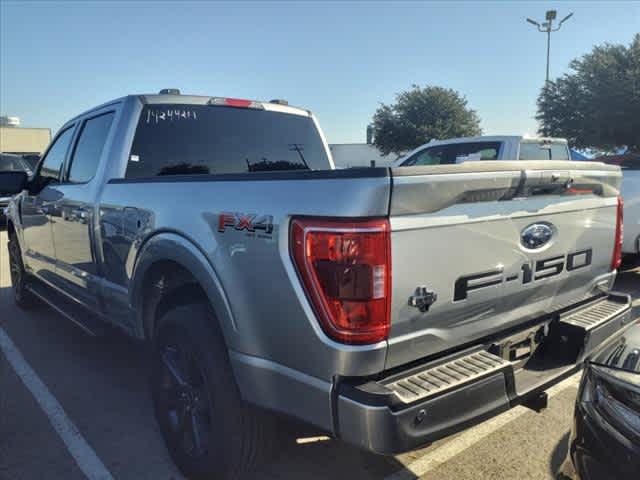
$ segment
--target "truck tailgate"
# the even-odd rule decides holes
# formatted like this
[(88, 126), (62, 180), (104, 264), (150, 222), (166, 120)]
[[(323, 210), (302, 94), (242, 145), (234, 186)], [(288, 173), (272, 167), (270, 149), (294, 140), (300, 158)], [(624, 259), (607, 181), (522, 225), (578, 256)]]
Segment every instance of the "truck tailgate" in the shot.
[(392, 320), (386, 369), (457, 348), (514, 327), (596, 294), (599, 285), (610, 285), (616, 275), (610, 271), (616, 225), (616, 212), (621, 176), (619, 168), (591, 162), (470, 162), (458, 165), (391, 169), (393, 185), (390, 206), (393, 281), (392, 292)]

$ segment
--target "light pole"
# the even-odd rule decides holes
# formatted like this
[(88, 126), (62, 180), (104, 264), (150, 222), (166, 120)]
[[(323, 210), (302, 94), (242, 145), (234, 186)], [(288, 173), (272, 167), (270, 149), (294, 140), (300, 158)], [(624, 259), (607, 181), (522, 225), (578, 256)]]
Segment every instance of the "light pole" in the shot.
[(560, 30), (561, 26), (571, 17), (573, 16), (573, 12), (569, 14), (562, 19), (554, 29), (553, 22), (556, 18), (557, 14), (557, 10), (550, 10), (546, 12), (546, 22), (540, 23), (529, 18), (526, 19), (527, 22), (537, 27), (538, 31), (547, 34), (547, 50), (546, 73), (546, 82), (549, 82), (549, 72), (550, 50), (550, 45), (551, 33)]

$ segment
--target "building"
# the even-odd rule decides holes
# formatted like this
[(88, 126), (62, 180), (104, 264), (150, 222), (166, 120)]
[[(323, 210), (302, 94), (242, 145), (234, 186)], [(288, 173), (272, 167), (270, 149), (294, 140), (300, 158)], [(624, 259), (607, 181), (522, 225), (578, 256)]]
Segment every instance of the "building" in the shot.
[(50, 142), (51, 138), (51, 130), (47, 128), (24, 128), (20, 127), (20, 120), (16, 117), (0, 117), (0, 152), (24, 155), (40, 155), (46, 148)]

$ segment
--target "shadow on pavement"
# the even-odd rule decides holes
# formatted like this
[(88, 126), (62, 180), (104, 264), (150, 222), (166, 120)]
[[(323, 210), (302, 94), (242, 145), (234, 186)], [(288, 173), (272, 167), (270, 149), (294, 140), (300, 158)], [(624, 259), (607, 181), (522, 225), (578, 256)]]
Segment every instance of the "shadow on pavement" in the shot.
[(568, 450), (568, 445), (570, 434), (568, 430), (560, 440), (557, 444), (552, 453), (550, 460), (549, 466), (551, 475), (554, 479), (567, 456)]
[[(116, 478), (129, 479), (181, 478), (168, 456), (153, 415), (152, 403), (148, 389), (148, 365), (145, 345), (114, 330), (104, 337), (89, 337), (65, 319), (44, 305), (28, 312), (23, 311), (13, 306), (11, 287), (0, 288), (0, 323), (35, 371), (58, 401), (103, 462)], [(404, 468), (394, 457), (385, 457), (365, 452), (332, 439), (301, 444), (296, 443), (298, 436), (314, 436), (323, 434), (289, 421), (283, 421), (280, 447), (275, 458), (252, 477), (256, 480), (350, 478), (348, 480), (382, 478)], [(44, 431), (51, 428), (43, 416), (40, 428)], [(46, 476), (44, 472), (31, 472), (40, 477)], [(34, 448), (47, 448), (47, 445), (34, 445)], [(16, 456), (25, 452), (14, 452)]]

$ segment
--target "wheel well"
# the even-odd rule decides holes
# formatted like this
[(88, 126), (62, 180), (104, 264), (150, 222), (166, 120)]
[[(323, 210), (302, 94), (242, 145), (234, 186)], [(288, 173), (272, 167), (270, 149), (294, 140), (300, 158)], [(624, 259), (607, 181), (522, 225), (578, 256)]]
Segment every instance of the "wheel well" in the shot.
[(155, 326), (158, 319), (171, 308), (177, 306), (204, 300), (208, 302), (208, 298), (204, 290), (192, 273), (181, 265), (173, 261), (164, 260), (157, 262), (150, 267), (144, 276), (141, 297), (142, 318), (145, 338), (150, 339), (155, 335)]

